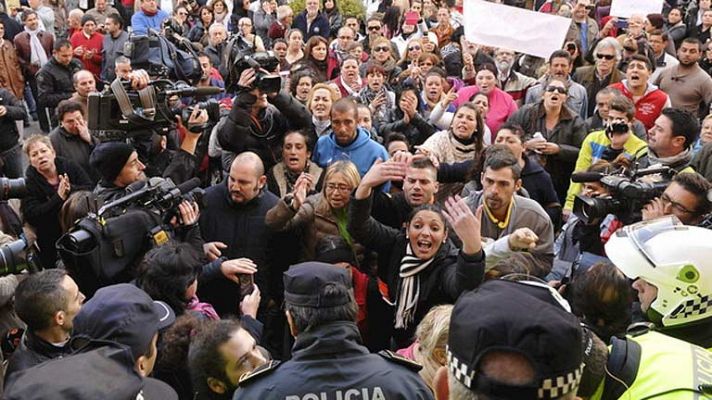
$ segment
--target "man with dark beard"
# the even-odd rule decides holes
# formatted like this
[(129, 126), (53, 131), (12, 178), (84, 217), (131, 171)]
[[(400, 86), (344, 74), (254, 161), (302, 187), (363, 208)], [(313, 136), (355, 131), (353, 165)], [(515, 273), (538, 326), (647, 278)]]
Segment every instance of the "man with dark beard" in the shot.
[[(224, 184), (214, 185), (206, 190), (204, 198), (205, 206), (201, 213), (199, 223), (203, 239), (205, 240), (204, 251), (210, 262), (222, 256), (232, 260), (236, 259), (244, 265), (257, 268), (254, 279), (265, 299), (268, 294), (265, 271), (269, 269), (268, 262), (269, 247), (273, 244), (273, 236), (265, 224), (265, 214), (278, 203), (279, 198), (265, 189), (267, 179), (264, 173), (264, 165), (258, 154), (251, 152), (243, 152), (236, 157), (231, 165), (228, 178)], [(208, 282), (199, 282), (199, 297), (212, 305), (221, 316), (237, 314), (240, 297), (240, 285), (230, 280), (222, 279)]]
[(697, 38), (685, 38), (677, 51), (679, 63), (676, 67), (667, 69), (658, 76), (654, 83), (669, 96), (673, 107), (685, 110), (700, 118), (707, 115), (709, 106), (712, 102), (712, 79), (698, 64), (702, 51), (702, 45)]
[(527, 251), (532, 254), (537, 270), (531, 273), (542, 278), (551, 270), (553, 259), (554, 230), (552, 222), (542, 207), (535, 201), (515, 194), (522, 184), (520, 177), (522, 169), (510, 149), (499, 146), (493, 146), (486, 152), (481, 181), (484, 190), (470, 193), (466, 199), (468, 206), (474, 211), (482, 207), (481, 235), (486, 244), (483, 249), (486, 255), (487, 268), (517, 251)]

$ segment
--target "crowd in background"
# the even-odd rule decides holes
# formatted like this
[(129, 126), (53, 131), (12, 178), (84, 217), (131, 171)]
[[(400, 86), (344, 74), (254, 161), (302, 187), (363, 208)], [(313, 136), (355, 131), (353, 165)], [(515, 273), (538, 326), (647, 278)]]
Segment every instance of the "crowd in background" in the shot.
[[(505, 0), (496, 2), (571, 19), (563, 46), (545, 59), (468, 41), (462, 0), (120, 0), (28, 0), (15, 8), (0, 3), (0, 170), (5, 178), (24, 178), (27, 192), (21, 199), (0, 202), (0, 221), (5, 243), (23, 236), (35, 244), (43, 271), (0, 277), (6, 394), (12, 398), (137, 398), (219, 399), (430, 398), (573, 398), (642, 398), (689, 385), (686, 366), (675, 379), (656, 370), (646, 354), (624, 358), (640, 369), (637, 377), (621, 370), (622, 389), (603, 373), (622, 344), (654, 347), (672, 362), (685, 366), (693, 355), (707, 361), (712, 343), (709, 228), (712, 209), (712, 0), (666, 0), (660, 13), (619, 18), (610, 15), (610, 0)], [(88, 128), (105, 120), (91, 100), (122, 82), (127, 90), (142, 90), (161, 77), (137, 62), (131, 46), (139, 36), (162, 36), (179, 45), (175, 65), (186, 53), (199, 71), (190, 86), (223, 88), (224, 92), (166, 99), (176, 118), (165, 130), (137, 129), (111, 141)], [(200, 202), (185, 200), (172, 212), (163, 241), (156, 230), (138, 238), (142, 254), (107, 279), (102, 269), (125, 254), (133, 231), (118, 232), (92, 272), (67, 255), (61, 241), (109, 203), (132, 194), (149, 179), (183, 184), (197, 177), (205, 193)], [(663, 335), (626, 336), (631, 322), (651, 322)], [(241, 57), (260, 61), (258, 68), (235, 69)], [(709, 396), (709, 387), (688, 389)]]

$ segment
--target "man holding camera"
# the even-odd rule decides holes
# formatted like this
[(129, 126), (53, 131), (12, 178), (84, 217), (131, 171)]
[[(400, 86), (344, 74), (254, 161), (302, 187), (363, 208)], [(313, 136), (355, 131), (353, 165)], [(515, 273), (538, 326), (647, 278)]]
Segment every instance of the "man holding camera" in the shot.
[(692, 226), (700, 224), (703, 220), (712, 210), (712, 204), (707, 196), (712, 186), (703, 176), (695, 172), (690, 173), (682, 173), (675, 176), (661, 196), (653, 200), (642, 209), (642, 217), (644, 221), (655, 219), (667, 215), (675, 215), (683, 224)]
[[(91, 154), (90, 161), (91, 165), (100, 172), (101, 179), (93, 192), (106, 202), (118, 199), (129, 193), (128, 186), (136, 182), (147, 179), (144, 173), (145, 165), (138, 159), (138, 154), (134, 147), (123, 142), (105, 142), (96, 146)], [(182, 123), (178, 123), (178, 129), (183, 131), (184, 138), (181, 144), (180, 151), (176, 152), (170, 163), (163, 173), (163, 178), (171, 178), (175, 184), (179, 184), (191, 178), (194, 174), (197, 163), (194, 153), (204, 125), (208, 119), (207, 111), (195, 108), (192, 113), (188, 122), (188, 129), (184, 128)]]
[[(626, 97), (622, 95), (617, 95), (610, 101), (608, 115), (604, 122), (605, 129), (590, 133), (584, 140), (579, 153), (574, 172), (582, 172), (599, 160), (612, 161), (622, 153), (629, 159), (634, 157), (646, 148), (647, 144), (633, 133), (632, 128), (635, 117), (635, 109), (633, 103)], [(582, 184), (571, 182), (567, 195), (564, 213), (568, 215), (573, 208), (574, 197), (581, 191)]]
[[(278, 162), (281, 154), (281, 143), (284, 133), (293, 130), (297, 130), (309, 127), (311, 123), (311, 116), (305, 107), (294, 98), (288, 94), (280, 92), (280, 84), (273, 84), (280, 79), (276, 74), (267, 72), (264, 68), (254, 68), (250, 67), (242, 71), (237, 84), (238, 88), (237, 93), (233, 101), (233, 106), (225, 122), (218, 129), (218, 142), (224, 150), (237, 154), (249, 151), (256, 153), (264, 164), (264, 169), (268, 170)], [(317, 141), (314, 136), (313, 142)]]

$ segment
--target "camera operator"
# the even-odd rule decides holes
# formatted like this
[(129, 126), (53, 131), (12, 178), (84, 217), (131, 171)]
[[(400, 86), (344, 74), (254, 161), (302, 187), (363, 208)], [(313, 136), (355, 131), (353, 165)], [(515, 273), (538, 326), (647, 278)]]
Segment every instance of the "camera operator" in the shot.
[[(264, 163), (264, 167), (267, 171), (278, 162), (281, 154), (281, 143), (285, 132), (307, 128), (311, 123), (311, 116), (305, 107), (287, 93), (265, 93), (255, 86), (258, 73), (268, 73), (263, 68), (259, 72), (253, 68), (246, 68), (241, 74), (238, 83), (238, 90), (233, 102), (233, 106), (225, 122), (218, 130), (218, 137), (219, 143), (223, 149), (237, 154), (247, 151), (255, 152)], [(311, 142), (315, 143), (317, 138), (313, 137)]]
[[(587, 223), (576, 215), (571, 215), (562, 229), (554, 244), (554, 249), (555, 256), (552, 271), (547, 277), (547, 281), (560, 280), (569, 276), (574, 270), (581, 271), (588, 268), (605, 256), (605, 252), (603, 247), (612, 234), (622, 226), (622, 222), (613, 214), (608, 214), (604, 217)], [(608, 188), (599, 182), (586, 182), (579, 185), (582, 195), (594, 198), (604, 197), (610, 195)], [(617, 163), (612, 164), (604, 160), (599, 160), (585, 170), (586, 172), (607, 174), (620, 167)]]
[[(609, 101), (609, 110), (603, 122), (603, 129), (590, 133), (583, 141), (574, 172), (586, 171), (590, 166), (599, 160), (612, 161), (622, 154), (629, 159), (640, 153), (647, 147), (646, 143), (634, 134), (633, 127), (635, 120), (635, 107), (631, 100), (622, 95), (617, 95)], [(568, 192), (564, 212), (568, 215), (572, 210), (575, 196), (581, 191), (582, 187), (580, 183), (571, 182)]]
[(644, 221), (655, 219), (667, 215), (675, 215), (684, 225), (698, 225), (704, 220), (705, 216), (712, 211), (712, 204), (708, 198), (708, 193), (712, 188), (712, 184), (706, 180), (703, 176), (694, 172), (692, 173), (681, 173), (676, 175), (660, 197), (655, 199), (644, 207), (642, 211), (642, 216)]
[[(145, 165), (138, 159), (138, 154), (132, 145), (121, 142), (106, 142), (97, 145), (91, 155), (90, 162), (101, 174), (101, 178), (94, 191), (103, 201), (111, 201), (123, 197), (128, 193), (127, 187), (135, 182), (147, 179), (144, 173)], [(196, 161), (194, 153), (204, 125), (208, 119), (207, 111), (195, 108), (192, 113), (188, 122), (188, 129), (183, 128), (182, 122), (178, 124), (178, 129), (184, 133), (184, 139), (181, 145), (180, 151), (176, 152), (167, 168), (163, 172), (163, 177), (172, 179), (175, 184), (179, 184), (191, 178), (196, 170)]]
[(639, 168), (644, 168), (658, 164), (669, 167), (678, 172), (694, 172), (689, 165), (692, 157), (691, 148), (697, 138), (699, 130), (699, 124), (697, 118), (690, 113), (681, 109), (671, 108), (665, 108), (648, 132), (648, 152), (635, 160)]

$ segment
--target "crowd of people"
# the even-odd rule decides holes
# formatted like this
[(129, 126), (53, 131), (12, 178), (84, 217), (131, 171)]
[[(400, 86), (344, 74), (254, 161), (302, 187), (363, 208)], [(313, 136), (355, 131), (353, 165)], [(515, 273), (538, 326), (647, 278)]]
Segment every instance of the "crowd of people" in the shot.
[[(503, 4), (571, 19), (563, 45), (546, 59), (471, 42), (465, 34), (464, 0), (23, 0), (19, 8), (0, 3), (0, 172), (4, 178), (24, 178), (25, 194), (8, 200), (10, 181), (1, 180), (0, 244), (21, 238), (29, 244), (24, 258), (33, 271), (0, 276), (0, 328), (5, 399), (456, 399), (712, 399), (712, 112), (712, 0), (665, 0), (661, 13), (615, 18), (609, 0), (501, 0)], [(176, 118), (158, 129), (130, 128), (118, 139), (89, 128), (121, 113), (129, 121), (124, 104), (113, 103), (110, 117), (95, 99), (133, 90), (143, 103), (160, 76), (134, 59), (137, 39), (164, 36), (176, 69), (182, 57), (193, 58), (200, 72), (190, 86), (224, 88), (222, 93), (165, 99)], [(203, 187), (160, 212), (134, 200), (148, 188)], [(9, 247), (1, 247), (4, 265), (26, 262), (7, 257)], [(36, 120), (42, 133), (28, 135)], [(161, 198), (165, 207), (175, 190)]]

